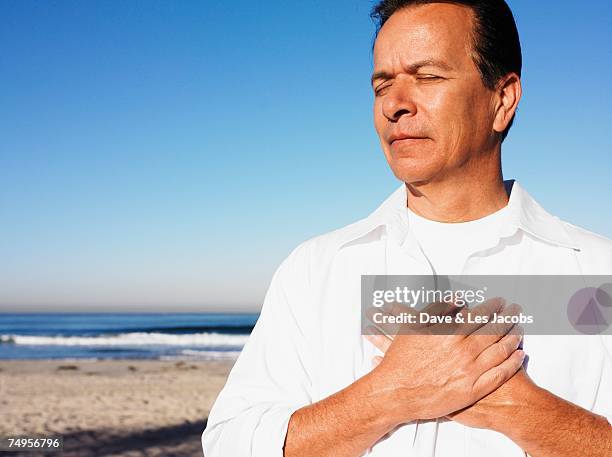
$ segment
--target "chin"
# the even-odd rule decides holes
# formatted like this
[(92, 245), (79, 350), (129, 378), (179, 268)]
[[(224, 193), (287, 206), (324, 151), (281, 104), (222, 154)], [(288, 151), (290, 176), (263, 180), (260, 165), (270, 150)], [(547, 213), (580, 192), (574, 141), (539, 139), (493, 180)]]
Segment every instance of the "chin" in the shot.
[(429, 145), (412, 146), (408, 145), (401, 147), (393, 147), (389, 145), (383, 148), (388, 163), (395, 176), (400, 180), (407, 183), (427, 182), (434, 178), (444, 167), (444, 157), (434, 148)]
[(440, 172), (439, 168), (430, 163), (423, 163), (413, 159), (398, 159), (390, 162), (390, 166), (395, 176), (400, 180), (408, 184), (425, 183), (430, 181)]

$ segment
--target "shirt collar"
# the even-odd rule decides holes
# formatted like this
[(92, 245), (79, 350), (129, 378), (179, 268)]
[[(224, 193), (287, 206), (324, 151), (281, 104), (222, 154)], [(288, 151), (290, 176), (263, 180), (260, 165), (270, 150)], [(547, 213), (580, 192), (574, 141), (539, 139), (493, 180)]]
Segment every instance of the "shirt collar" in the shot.
[[(545, 242), (570, 249), (580, 250), (580, 246), (569, 235), (559, 218), (548, 213), (516, 180), (508, 180), (503, 182), (509, 195), (508, 210), (509, 224), (502, 229), (502, 238), (512, 236), (517, 230), (521, 230)], [(366, 218), (347, 227), (347, 231), (338, 231), (337, 234), (341, 235), (339, 249), (351, 244), (364, 241), (366, 237), (377, 229), (384, 228), (388, 234), (398, 237), (400, 244), (408, 232), (408, 221), (405, 215), (407, 204), (407, 187), (403, 184), (395, 191), (374, 211)]]

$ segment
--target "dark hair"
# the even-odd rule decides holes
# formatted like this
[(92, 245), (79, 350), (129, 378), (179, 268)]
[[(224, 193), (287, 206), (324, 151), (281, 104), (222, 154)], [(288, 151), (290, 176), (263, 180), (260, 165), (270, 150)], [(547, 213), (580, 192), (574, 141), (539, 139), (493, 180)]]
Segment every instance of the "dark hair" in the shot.
[[(474, 13), (475, 18), (474, 31), (474, 61), (481, 75), (483, 83), (488, 89), (494, 89), (501, 79), (508, 74), (514, 72), (521, 77), (522, 57), (519, 35), (513, 15), (505, 0), (383, 0), (373, 7), (370, 15), (376, 24), (375, 38), (388, 19), (397, 11), (406, 7), (437, 3), (449, 3), (470, 7)], [(502, 135), (502, 141), (506, 136), (514, 121), (514, 117)]]

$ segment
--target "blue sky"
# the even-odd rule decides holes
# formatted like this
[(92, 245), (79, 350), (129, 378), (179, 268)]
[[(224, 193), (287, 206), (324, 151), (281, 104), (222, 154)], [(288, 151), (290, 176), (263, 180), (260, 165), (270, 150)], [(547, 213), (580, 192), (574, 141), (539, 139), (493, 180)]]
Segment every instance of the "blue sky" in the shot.
[[(368, 15), (372, 2), (359, 0), (317, 1), (49, 1), (5, 0), (0, 3), (0, 266), (0, 309), (178, 309), (217, 310), (258, 309), (276, 265), (301, 241), (364, 217), (398, 186), (384, 159), (371, 121), (370, 50), (374, 28)], [(612, 6), (606, 1), (539, 2), (511, 0), (521, 35), (524, 57), (524, 96), (517, 119), (503, 150), (505, 178), (517, 178), (549, 211), (590, 230), (612, 237), (610, 201), (612, 194)]]

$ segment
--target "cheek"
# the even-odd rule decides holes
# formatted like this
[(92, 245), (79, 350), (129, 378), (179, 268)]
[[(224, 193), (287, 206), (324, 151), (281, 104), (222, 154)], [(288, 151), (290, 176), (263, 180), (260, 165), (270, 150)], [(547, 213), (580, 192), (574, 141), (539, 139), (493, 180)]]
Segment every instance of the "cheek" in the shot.
[(456, 90), (450, 90), (437, 93), (429, 98), (425, 106), (425, 110), (429, 119), (439, 136), (438, 140), (448, 146), (453, 146), (457, 147), (461, 144), (469, 140), (482, 120), (480, 113), (481, 100), (480, 100), (468, 91)]
[(385, 125), (386, 118), (384, 116), (382, 112), (382, 106), (378, 98), (373, 105), (373, 117), (374, 125), (375, 129), (379, 135), (383, 132)]
[(432, 120), (438, 128), (444, 129), (457, 124), (464, 120), (468, 112), (469, 102), (466, 97), (454, 92), (447, 91), (445, 92), (440, 92), (429, 98), (426, 106)]
[(374, 128), (378, 137), (380, 146), (382, 150), (386, 157), (388, 157), (389, 153), (388, 149), (389, 147), (385, 140), (386, 136), (388, 133), (388, 120), (382, 112), (382, 107), (378, 104), (374, 104), (373, 120)]

